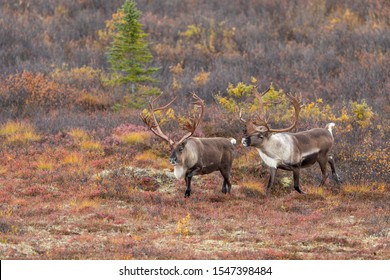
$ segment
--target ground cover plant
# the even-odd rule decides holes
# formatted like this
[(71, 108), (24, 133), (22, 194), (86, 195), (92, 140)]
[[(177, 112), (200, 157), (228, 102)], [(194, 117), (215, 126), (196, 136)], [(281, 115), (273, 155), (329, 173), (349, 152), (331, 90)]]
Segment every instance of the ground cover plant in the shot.
[[(143, 31), (148, 34), (153, 67), (160, 68), (152, 76), (159, 83), (138, 85), (135, 91), (130, 86), (113, 84), (107, 54), (122, 1), (6, 1), (0, 3), (0, 36), (2, 40), (0, 55), (0, 259), (390, 259), (389, 117), (390, 55), (389, 4), (385, 1), (238, 1), (224, 5), (219, 1), (137, 1)], [(330, 177), (324, 187), (318, 188), (321, 178), (318, 165), (300, 172), (304, 196), (293, 191), (291, 173), (280, 171), (270, 195), (265, 195), (268, 172), (256, 150), (244, 149), (240, 144), (242, 133), (238, 115), (240, 107), (255, 114), (256, 104), (251, 93), (255, 85), (272, 89), (266, 98), (276, 100), (286, 92), (300, 93), (304, 101), (297, 128), (303, 130), (335, 122), (333, 152), (338, 170), (344, 182), (339, 188)], [(182, 133), (176, 123), (188, 116), (192, 90), (205, 100), (205, 117), (195, 135), (233, 137), (238, 140), (232, 172), (232, 192), (227, 195), (221, 194), (222, 181), (218, 173), (193, 178), (191, 198), (184, 199), (185, 182), (173, 177), (168, 145), (150, 133), (139, 118), (148, 98), (163, 93), (161, 104), (178, 96), (171, 110), (159, 115), (164, 130), (173, 135)], [(269, 108), (269, 120), (274, 128), (288, 125), (292, 112), (285, 101)]]

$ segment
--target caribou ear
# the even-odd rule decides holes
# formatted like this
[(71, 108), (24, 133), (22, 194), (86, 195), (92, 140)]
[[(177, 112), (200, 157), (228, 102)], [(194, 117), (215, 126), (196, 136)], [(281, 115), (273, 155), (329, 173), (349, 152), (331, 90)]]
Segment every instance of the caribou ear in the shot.
[(264, 133), (269, 131), (267, 127), (265, 126), (255, 126), (255, 129), (257, 132)]
[(180, 152), (183, 150), (187, 142), (186, 140), (184, 141), (178, 145), (178, 148)]

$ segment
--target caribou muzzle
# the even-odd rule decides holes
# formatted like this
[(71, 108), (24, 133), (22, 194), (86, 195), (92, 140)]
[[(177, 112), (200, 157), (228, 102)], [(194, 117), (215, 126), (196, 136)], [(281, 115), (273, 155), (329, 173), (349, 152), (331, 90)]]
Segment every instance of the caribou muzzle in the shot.
[(178, 164), (178, 159), (175, 151), (173, 151), (169, 159), (170, 163), (174, 166)]
[(250, 138), (251, 137), (245, 137), (247, 138), (242, 138), (242, 142), (241, 140), (243, 146), (247, 147), (250, 146), (250, 141), (251, 143)]

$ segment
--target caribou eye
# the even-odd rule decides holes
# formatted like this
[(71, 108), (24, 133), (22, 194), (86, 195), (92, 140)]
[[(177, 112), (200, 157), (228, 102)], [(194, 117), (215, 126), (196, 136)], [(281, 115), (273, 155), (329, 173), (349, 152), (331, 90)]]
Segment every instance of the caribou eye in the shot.
[(263, 139), (264, 137), (262, 134), (258, 134), (258, 138)]

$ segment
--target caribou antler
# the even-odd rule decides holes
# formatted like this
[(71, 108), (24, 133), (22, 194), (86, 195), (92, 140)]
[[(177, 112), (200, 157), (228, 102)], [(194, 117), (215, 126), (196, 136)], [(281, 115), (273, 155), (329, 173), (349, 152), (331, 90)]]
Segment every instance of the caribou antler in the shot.
[(242, 116), (242, 109), (239, 109), (239, 117), (241, 122), (245, 124), (247, 122)]
[[(258, 87), (259, 86), (255, 85), (252, 90), (254, 94), (259, 101), (259, 102), (261, 109), (262, 112), (260, 117), (263, 117), (264, 119), (264, 109), (263, 111), (264, 105), (265, 104), (262, 100), (262, 96), (263, 96), (271, 89), (270, 87), (266, 90), (261, 93), (258, 93)], [(242, 123), (246, 123), (246, 121), (242, 116), (242, 110), (241, 108), (237, 108), (239, 109), (239, 116), (240, 120)]]
[(170, 146), (173, 146), (175, 142), (169, 137), (165, 134), (162, 131), (157, 121), (155, 114), (155, 112), (164, 110), (167, 108), (176, 100), (177, 96), (172, 99), (169, 103), (164, 106), (156, 108), (154, 108), (154, 104), (161, 96), (160, 94), (159, 96), (150, 101), (149, 100), (150, 114), (140, 113), (140, 117), (142, 120), (153, 133), (157, 136), (165, 140), (169, 143)]
[(196, 100), (191, 103), (200, 108), (200, 113), (197, 117), (193, 117), (188, 120), (181, 125), (182, 129), (188, 131), (188, 133), (186, 134), (177, 142), (178, 144), (183, 142), (187, 139), (192, 136), (203, 118), (204, 114), (204, 101), (200, 98), (194, 93), (192, 93), (192, 97)]
[(259, 118), (266, 123), (267, 122), (266, 119), (264, 107), (266, 104), (262, 99), (262, 97), (271, 89), (269, 88), (265, 91), (261, 93), (258, 93), (257, 90), (257, 86), (255, 87), (255, 91), (254, 93), (257, 99), (258, 99), (260, 110)]
[(255, 86), (254, 90), (255, 90), (254, 94), (258, 100), (260, 109), (260, 114), (259, 112), (258, 117), (257, 124), (259, 125), (261, 124), (266, 126), (267, 127), (268, 127), (267, 123), (267, 119), (265, 115), (265, 111), (264, 109), (266, 105), (271, 104), (277, 104), (281, 103), (281, 100), (277, 101), (272, 101), (264, 102), (262, 98), (263, 96), (271, 90), (271, 87), (261, 93), (258, 93), (257, 90), (257, 86)]
[(258, 87), (257, 85), (253, 87), (253, 91), (256, 96), (260, 96), (260, 97), (264, 96), (267, 92), (271, 90), (271, 87), (267, 87), (269, 88), (267, 89), (261, 93), (258, 93)]
[(289, 131), (296, 127), (298, 120), (299, 114), (302, 106), (301, 104), (302, 100), (301, 96), (290, 94), (292, 93), (288, 93), (287, 95), (286, 93), (287, 98), (289, 99), (292, 104), (294, 108), (294, 120), (291, 126), (288, 127), (283, 129), (269, 129), (269, 132), (284, 132)]
[[(302, 105), (301, 106), (302, 99), (301, 101), (301, 96), (291, 94), (291, 93), (286, 94), (287, 98), (292, 104), (295, 110), (294, 115), (294, 119), (292, 125), (286, 128), (282, 129), (271, 129), (268, 124), (265, 114), (265, 105), (272, 104), (278, 104), (282, 102), (280, 100), (276, 101), (271, 101), (265, 102), (261, 99), (265, 94), (271, 90), (271, 87), (261, 93), (257, 93), (257, 85), (253, 89), (255, 97), (258, 99), (260, 109), (257, 118), (253, 123), (257, 126), (264, 126), (270, 132), (284, 132), (289, 131), (296, 127), (298, 120), (299, 115)], [(245, 121), (242, 117), (241, 109), (240, 111), (240, 120), (245, 123)]]
[(189, 131), (178, 141), (175, 141), (162, 132), (154, 112), (164, 110), (167, 108), (175, 101), (177, 97), (176, 97), (163, 107), (154, 108), (154, 103), (159, 99), (161, 95), (150, 101), (149, 102), (150, 111), (149, 114), (141, 112), (140, 118), (155, 135), (167, 141), (170, 146), (184, 142), (187, 138), (192, 136), (199, 125), (204, 115), (204, 104), (203, 100), (198, 97), (194, 92), (191, 96), (196, 100), (191, 103), (200, 108), (200, 114), (196, 117), (192, 117), (181, 126), (183, 130)]

